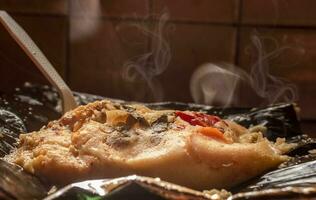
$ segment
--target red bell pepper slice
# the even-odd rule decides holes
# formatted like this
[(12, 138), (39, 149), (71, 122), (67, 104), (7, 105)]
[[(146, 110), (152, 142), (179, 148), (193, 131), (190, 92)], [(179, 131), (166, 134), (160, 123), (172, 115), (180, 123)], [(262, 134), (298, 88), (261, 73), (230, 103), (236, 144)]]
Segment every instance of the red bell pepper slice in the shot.
[(178, 116), (183, 120), (194, 126), (197, 125), (205, 127), (214, 126), (214, 124), (220, 121), (222, 120), (218, 117), (213, 115), (209, 115), (202, 113), (195, 113), (189, 114), (184, 112), (178, 111), (176, 113), (177, 117)]

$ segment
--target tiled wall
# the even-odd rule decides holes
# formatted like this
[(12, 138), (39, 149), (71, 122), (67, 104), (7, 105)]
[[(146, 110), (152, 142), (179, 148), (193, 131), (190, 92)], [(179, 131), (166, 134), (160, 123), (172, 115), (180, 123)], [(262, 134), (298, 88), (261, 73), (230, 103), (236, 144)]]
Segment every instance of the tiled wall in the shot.
[[(134, 60), (140, 56), (152, 51), (155, 46), (154, 37), (144, 33), (145, 30), (154, 30), (159, 24), (159, 17), (162, 11), (166, 11), (171, 15), (164, 32), (170, 46), (171, 56), (170, 63), (163, 73), (158, 73), (150, 83), (155, 86), (156, 91), (160, 87), (165, 93), (164, 100), (191, 102), (192, 98), (189, 89), (189, 81), (192, 74), (197, 67), (206, 62), (218, 63), (225, 62), (234, 64), (244, 69), (249, 70), (257, 53), (254, 48), (250, 39), (254, 33), (268, 39), (263, 41), (263, 45), (271, 51), (277, 48), (286, 48), (282, 53), (269, 61), (271, 74), (285, 78), (297, 85), (299, 94), (299, 102), (302, 108), (302, 116), (306, 119), (316, 119), (316, 67), (316, 0), (179, 0), (36, 0), (21, 1), (17, 0), (0, 0), (0, 8), (9, 11), (14, 17), (26, 30), (37, 43), (67, 82), (74, 90), (98, 94), (110, 97), (132, 100), (152, 101), (153, 97), (146, 81), (138, 75), (132, 82), (124, 76), (126, 60)], [(10, 89), (26, 80), (32, 80), (38, 82), (45, 82), (40, 74), (23, 54), (6, 33), (1, 28), (0, 35), (0, 66), (1, 80), (0, 90)], [(91, 32), (85, 32), (87, 27), (91, 28)], [(94, 9), (99, 2), (100, 9)]]

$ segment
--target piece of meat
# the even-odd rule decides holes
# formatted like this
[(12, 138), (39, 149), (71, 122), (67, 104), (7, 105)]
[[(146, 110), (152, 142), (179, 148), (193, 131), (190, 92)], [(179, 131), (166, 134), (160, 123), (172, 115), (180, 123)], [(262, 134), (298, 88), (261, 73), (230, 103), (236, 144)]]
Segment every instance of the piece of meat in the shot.
[[(229, 188), (260, 174), (267, 170), (277, 166), (289, 158), (280, 154), (282, 150), (277, 147), (289, 147), (285, 145), (275, 145), (262, 137), (261, 133), (251, 133), (246, 129), (232, 122), (222, 120), (218, 117), (187, 111), (179, 115), (179, 111), (169, 110), (156, 111), (137, 104), (131, 105), (119, 104), (104, 100), (91, 103), (85, 106), (81, 106), (65, 114), (61, 119), (51, 122), (39, 131), (20, 135), (19, 148), (6, 157), (8, 161), (18, 164), (28, 171), (54, 184), (66, 184), (74, 181), (97, 178), (110, 178), (134, 174), (153, 177), (158, 177), (164, 180), (196, 189)], [(191, 116), (197, 117), (195, 120)]]

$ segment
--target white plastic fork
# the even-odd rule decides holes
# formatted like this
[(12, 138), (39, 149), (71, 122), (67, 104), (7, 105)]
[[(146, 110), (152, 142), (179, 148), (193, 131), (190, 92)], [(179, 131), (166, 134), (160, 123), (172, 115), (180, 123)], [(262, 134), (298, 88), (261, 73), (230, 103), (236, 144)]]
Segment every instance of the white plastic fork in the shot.
[(0, 22), (8, 32), (11, 36), (23, 50), (26, 54), (33, 62), (53, 86), (57, 88), (58, 91), (62, 101), (63, 114), (64, 113), (77, 107), (77, 104), (71, 91), (64, 81), (56, 71), (52, 65), (45, 56), (35, 43), (18, 23), (5, 11), (0, 10)]

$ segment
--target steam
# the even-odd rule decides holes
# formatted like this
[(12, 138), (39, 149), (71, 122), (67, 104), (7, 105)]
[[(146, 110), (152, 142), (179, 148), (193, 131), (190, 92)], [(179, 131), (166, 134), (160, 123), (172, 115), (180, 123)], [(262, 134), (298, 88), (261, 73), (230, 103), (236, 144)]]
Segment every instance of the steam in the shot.
[(216, 65), (211, 63), (207, 63), (198, 68), (193, 74), (191, 78), (190, 85), (191, 94), (193, 98), (196, 103), (201, 103), (211, 105), (229, 106), (235, 100), (236, 94), (236, 89), (237, 85), (240, 81), (247, 80), (248, 78), (247, 74), (243, 71), (232, 65)]
[(101, 0), (94, 0), (84, 1), (78, 0), (69, 1), (71, 2), (71, 11), (72, 11), (70, 20), (71, 30), (72, 28), (70, 39), (73, 41), (77, 41), (94, 34), (97, 30), (99, 26), (100, 21), (99, 18), (101, 16), (100, 1)]
[(154, 100), (159, 101), (163, 100), (163, 90), (160, 82), (155, 78), (162, 74), (167, 68), (170, 62), (171, 56), (171, 50), (169, 45), (167, 41), (164, 36), (164, 32), (166, 24), (169, 18), (168, 13), (163, 13), (160, 17), (157, 26), (152, 31), (141, 26), (136, 26), (141, 30), (143, 34), (150, 37), (151, 41), (151, 51), (143, 55), (138, 56), (128, 61), (124, 64), (124, 68), (123, 77), (127, 80), (132, 82), (139, 78), (145, 81), (150, 91), (153, 96)]
[[(267, 52), (261, 39), (255, 33), (251, 38), (257, 57), (250, 70), (249, 73), (242, 69), (233, 65), (208, 63), (201, 66), (193, 73), (190, 83), (190, 88), (191, 94), (195, 102), (200, 103), (223, 106), (240, 105), (247, 105), (250, 96), (256, 100), (260, 100), (261, 104), (270, 104), (280, 102), (293, 102), (298, 99), (296, 86), (284, 79), (271, 75), (269, 68), (269, 62), (273, 59), (279, 56), (290, 47), (279, 47), (276, 45), (274, 51)], [(138, 22), (131, 25), (138, 28), (143, 35), (150, 38), (149, 52), (139, 56), (130, 59), (123, 64), (123, 78), (130, 82), (134, 82), (141, 80), (146, 83), (147, 91), (143, 95), (148, 96), (149, 91), (155, 101), (159, 101), (163, 100), (163, 89), (157, 78), (160, 75), (167, 69), (171, 59), (171, 50), (165, 35), (166, 24), (169, 18), (168, 12), (164, 12), (160, 17), (156, 24), (152, 29), (146, 28)], [(94, 34), (100, 26), (100, 17), (101, 13), (100, 6), (100, 0), (93, 0), (87, 1), (76, 0), (71, 1), (72, 11), (71, 15), (77, 18), (71, 17), (70, 26), (71, 24), (71, 41), (81, 40)], [(122, 54), (122, 60), (128, 60), (121, 47), (115, 47), (117, 51)], [(112, 39), (120, 39), (114, 34)], [(144, 100), (144, 96), (139, 98)]]
[(249, 98), (251, 98), (258, 100), (263, 104), (271, 104), (279, 102), (293, 102), (298, 100), (296, 85), (290, 83), (286, 80), (272, 75), (269, 70), (269, 61), (274, 58), (277, 57), (289, 47), (276, 48), (273, 52), (266, 52), (262, 42), (257, 35), (254, 35), (250, 38), (256, 50), (257, 60), (252, 66), (250, 73), (248, 73), (240, 68), (232, 65), (219, 64), (217, 65), (210, 63), (205, 64), (198, 68), (192, 75), (190, 85), (191, 94), (195, 102), (205, 104), (222, 106), (243, 105), (249, 104)]
[(253, 87), (253, 89), (257, 91), (257, 94), (261, 97), (265, 99), (270, 103), (273, 103), (282, 101), (289, 102), (295, 102), (298, 98), (297, 93), (297, 89), (295, 85), (288, 82), (287, 80), (271, 75), (269, 71), (269, 62), (272, 58), (277, 57), (289, 47), (282, 47), (275, 50), (269, 53), (265, 52), (265, 50), (258, 36), (252, 36), (252, 42), (256, 48), (258, 56), (258, 61), (254, 65), (251, 70), (250, 77), (250, 83)]
[[(121, 45), (113, 47), (119, 58), (118, 64), (123, 68), (122, 75), (123, 79), (133, 83), (135, 85), (140, 82), (145, 83), (145, 90), (143, 91), (139, 87), (137, 93), (138, 97), (132, 96), (134, 98), (144, 99), (145, 95), (147, 99), (151, 95), (155, 101), (161, 101), (163, 98), (163, 90), (161, 85), (157, 78), (160, 75), (165, 71), (169, 64), (171, 57), (171, 51), (168, 42), (166, 41), (164, 33), (166, 24), (169, 18), (168, 12), (163, 12), (157, 21), (157, 25), (151, 28), (147, 28), (150, 21), (146, 20), (142, 21), (138, 20), (134, 23), (130, 22), (127, 26), (132, 26), (137, 28), (143, 36), (149, 39), (148, 50), (150, 52), (129, 59), (125, 51)], [(100, 7), (102, 2), (99, 0), (91, 0), (87, 1), (75, 0), (71, 2), (71, 14), (70, 23), (71, 27), (70, 36), (71, 41), (75, 42), (83, 40), (88, 37), (93, 36), (99, 29), (101, 25), (100, 23), (101, 11)], [(117, 30), (121, 27), (115, 27), (112, 23), (113, 29), (110, 40), (116, 40), (119, 45), (122, 42), (120, 36), (113, 30)], [(125, 64), (122, 66), (121, 61)]]

